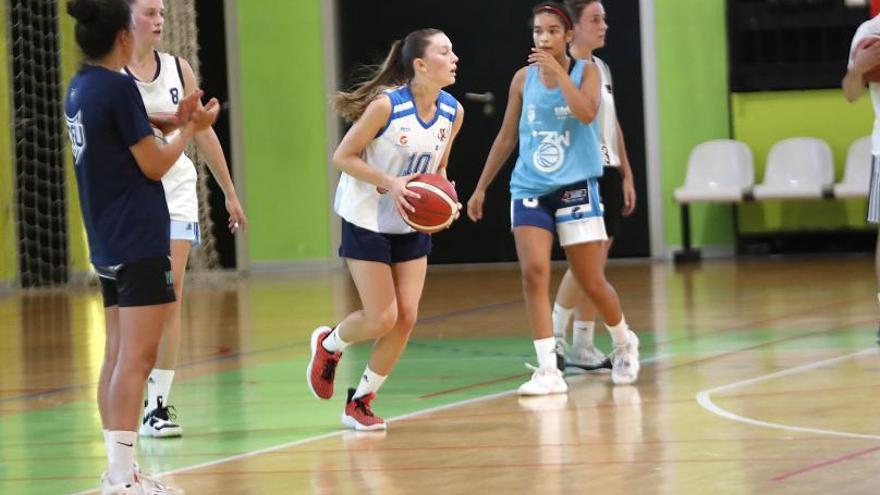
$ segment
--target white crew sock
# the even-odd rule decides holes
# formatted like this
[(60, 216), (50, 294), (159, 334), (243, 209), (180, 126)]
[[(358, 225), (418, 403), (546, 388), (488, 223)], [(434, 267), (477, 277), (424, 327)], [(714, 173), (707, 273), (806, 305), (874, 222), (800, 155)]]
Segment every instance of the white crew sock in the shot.
[(373, 393), (377, 392), (387, 377), (387, 376), (380, 375), (374, 372), (367, 366), (358, 385), (353, 398), (360, 398)]
[(574, 308), (566, 308), (555, 302), (552, 312), (553, 330), (554, 338), (564, 341), (566, 338), (566, 332), (568, 324), (573, 312)]
[(148, 396), (148, 401), (147, 412), (152, 411), (158, 407), (158, 401), (160, 398), (165, 406), (169, 402), (168, 398), (175, 373), (175, 370), (161, 369), (153, 369), (150, 373), (147, 386)]
[(589, 321), (575, 320), (573, 324), (573, 348), (582, 348), (589, 347), (594, 345), (594, 337), (595, 321)]
[(338, 324), (324, 340), (322, 344), (325, 350), (331, 352), (343, 352), (350, 343), (343, 341), (339, 335), (339, 326)]
[(624, 344), (628, 342), (628, 334), (629, 328), (627, 323), (624, 317), (622, 315), (621, 321), (617, 325), (611, 326), (606, 324), (607, 329), (611, 335), (612, 339), (615, 344)]
[(130, 482), (133, 478), (133, 470), (135, 455), (135, 448), (138, 435), (136, 431), (108, 431), (106, 435), (106, 440), (105, 444), (107, 449), (109, 464), (108, 473), (111, 483), (115, 485)]
[(549, 337), (547, 338), (534, 340), (533, 342), (537, 356), (539, 368), (556, 368), (556, 352), (555, 337)]

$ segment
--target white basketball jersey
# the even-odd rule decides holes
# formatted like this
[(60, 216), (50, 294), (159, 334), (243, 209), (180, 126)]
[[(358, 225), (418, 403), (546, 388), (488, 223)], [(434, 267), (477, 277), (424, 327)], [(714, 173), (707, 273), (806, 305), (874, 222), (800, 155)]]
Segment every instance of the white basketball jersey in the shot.
[[(872, 144), (871, 149), (872, 155), (880, 155), (880, 84), (872, 82), (869, 85), (869, 91), (873, 106), (875, 117), (872, 132)], [(851, 68), (853, 63), (853, 52), (858, 44), (865, 36), (872, 35), (880, 35), (880, 15), (862, 23), (857, 30), (852, 40), (848, 64), (848, 68)]]
[(620, 167), (621, 162), (618, 147), (618, 134), (616, 110), (613, 92), (613, 83), (610, 70), (604, 61), (594, 56), (593, 60), (596, 64), (600, 73), (600, 104), (597, 118), (600, 132), (601, 150), (604, 166)]
[[(184, 88), (182, 72), (177, 57), (161, 52), (155, 52), (157, 71), (152, 81), (141, 81), (132, 75), (141, 94), (147, 113), (164, 112), (176, 113), (179, 102), (184, 98)], [(162, 178), (171, 220), (194, 222), (198, 222), (197, 173), (194, 164), (184, 153)], [(179, 134), (178, 130), (166, 135), (167, 139)]]
[[(418, 115), (412, 95), (408, 85), (388, 90), (384, 93), (391, 101), (392, 109), (387, 125), (365, 149), (363, 158), (368, 165), (392, 176), (401, 176), (416, 173), (435, 173), (448, 144), (458, 107), (458, 100), (442, 90), (437, 99), (435, 116), (428, 122), (423, 122)], [(334, 206), (336, 213), (350, 223), (375, 232), (394, 234), (415, 232), (402, 219), (390, 194), (380, 194), (374, 185), (359, 180), (342, 172), (336, 192)]]

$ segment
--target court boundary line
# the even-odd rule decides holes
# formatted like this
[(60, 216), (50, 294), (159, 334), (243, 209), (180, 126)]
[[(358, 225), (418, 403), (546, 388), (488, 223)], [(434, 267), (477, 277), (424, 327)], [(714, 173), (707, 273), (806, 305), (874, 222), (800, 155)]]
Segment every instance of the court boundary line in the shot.
[[(338, 436), (355, 431), (346, 428), (277, 445), (221, 458), (175, 469), (155, 474), (155, 478), (161, 478), (166, 476), (209, 467), (252, 457)], [(515, 394), (518, 389), (512, 389), (495, 393), (420, 410), (393, 417), (386, 421), (390, 423), (398, 422), (421, 416), (459, 407), (500, 398)], [(641, 361), (642, 365), (667, 358), (673, 354), (654, 355)], [(95, 493), (101, 488), (92, 488), (70, 494), (71, 495), (86, 495)], [(584, 373), (573, 376), (583, 376), (588, 374)]]
[(863, 434), (841, 431), (782, 424), (750, 418), (733, 413), (719, 406), (712, 401), (711, 394), (736, 389), (741, 387), (811, 370), (824, 366), (880, 352), (877, 348), (872, 348), (845, 355), (819, 361), (744, 380), (734, 382), (698, 392), (695, 397), (699, 405), (711, 413), (730, 420), (755, 426), (805, 433), (836, 436), (880, 441), (880, 435)]
[[(155, 474), (155, 477), (159, 478), (188, 471), (196, 470), (235, 461), (300, 445), (343, 435), (355, 431), (350, 429), (340, 429), (335, 431), (296, 440), (277, 445), (200, 463)], [(393, 417), (386, 421), (392, 423), (453, 408), (491, 400), (514, 394), (516, 389), (504, 391), (429, 408)], [(84, 495), (97, 493), (101, 488), (93, 488), (73, 493), (70, 495)]]

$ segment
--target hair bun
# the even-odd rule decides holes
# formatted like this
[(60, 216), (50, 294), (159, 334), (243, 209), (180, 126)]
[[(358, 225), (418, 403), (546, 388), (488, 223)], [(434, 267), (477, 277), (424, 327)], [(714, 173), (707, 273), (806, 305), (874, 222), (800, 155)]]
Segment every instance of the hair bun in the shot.
[(85, 24), (89, 24), (97, 18), (100, 12), (99, 0), (68, 0), (66, 8), (68, 14), (75, 18), (80, 23)]

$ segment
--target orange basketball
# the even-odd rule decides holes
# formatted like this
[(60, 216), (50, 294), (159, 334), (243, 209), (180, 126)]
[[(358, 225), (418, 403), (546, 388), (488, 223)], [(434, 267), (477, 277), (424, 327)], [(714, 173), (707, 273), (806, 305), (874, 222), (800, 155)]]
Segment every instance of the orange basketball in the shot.
[[(858, 50), (867, 48), (879, 42), (880, 42), (880, 36), (872, 34), (866, 36), (859, 41), (856, 49), (853, 53)], [(863, 75), (863, 79), (867, 82), (880, 82), (880, 63), (867, 71)]]
[(420, 199), (406, 198), (416, 210), (404, 217), (404, 221), (414, 229), (420, 232), (430, 234), (446, 228), (454, 221), (458, 212), (458, 199), (453, 185), (441, 176), (436, 174), (420, 174), (408, 181), (407, 188), (419, 194)]

